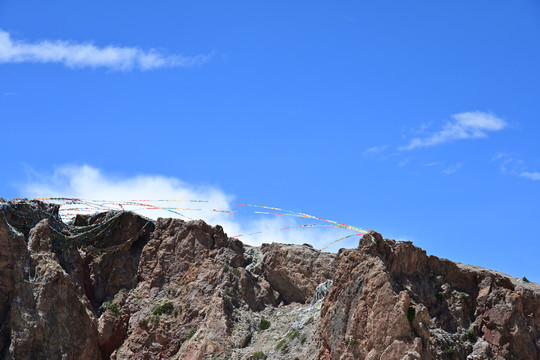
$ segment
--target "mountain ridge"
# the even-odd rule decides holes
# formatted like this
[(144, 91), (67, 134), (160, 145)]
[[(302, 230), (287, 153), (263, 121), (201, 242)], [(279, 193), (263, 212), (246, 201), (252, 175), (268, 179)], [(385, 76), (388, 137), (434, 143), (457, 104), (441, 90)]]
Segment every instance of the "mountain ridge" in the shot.
[(540, 286), (494, 271), (431, 256), (409, 242), (397, 242), (372, 231), (362, 237), (357, 249), (342, 249), (336, 254), (321, 252), (308, 245), (268, 244), (252, 247), (226, 235), (220, 226), (211, 226), (203, 222), (160, 218), (155, 222), (130, 212), (113, 212), (76, 217), (70, 225), (60, 222), (57, 206), (30, 200), (0, 201), (0, 358), (133, 359), (171, 358), (176, 359), (465, 359), (534, 359), (540, 356)]

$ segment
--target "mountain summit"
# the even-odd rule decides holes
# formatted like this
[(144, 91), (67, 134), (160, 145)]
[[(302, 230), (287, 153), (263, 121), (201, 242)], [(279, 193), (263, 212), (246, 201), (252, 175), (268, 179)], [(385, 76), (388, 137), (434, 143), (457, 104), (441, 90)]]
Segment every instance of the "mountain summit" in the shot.
[(154, 221), (130, 212), (111, 212), (75, 217), (70, 224), (63, 223), (58, 216), (58, 206), (30, 200), (1, 201), (0, 214), (0, 359), (11, 359), (380, 359), (540, 359), (540, 286), (525, 279), (517, 279), (502, 273), (431, 256), (409, 242), (397, 242), (372, 231), (362, 237), (357, 249), (341, 249), (337, 254), (321, 252), (308, 245), (264, 244), (260, 247), (252, 247), (226, 235), (220, 226), (213, 227), (203, 222), (161, 218)]

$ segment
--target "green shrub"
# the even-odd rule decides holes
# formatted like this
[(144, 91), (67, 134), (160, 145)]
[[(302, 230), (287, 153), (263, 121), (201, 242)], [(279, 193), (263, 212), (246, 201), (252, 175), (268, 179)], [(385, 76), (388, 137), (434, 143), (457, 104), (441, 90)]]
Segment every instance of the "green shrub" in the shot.
[(263, 318), (260, 322), (258, 326), (259, 329), (261, 330), (265, 330), (269, 328), (270, 326), (271, 325), (269, 321)]
[(412, 323), (415, 316), (415, 308), (411, 306), (408, 308), (407, 317), (410, 323)]
[(153, 324), (153, 325), (157, 327), (159, 325), (160, 321), (160, 316), (158, 315), (153, 315), (151, 318), (151, 320)]
[(303, 344), (304, 346), (305, 340), (306, 342), (306, 337), (303, 337), (300, 342), (302, 346)]
[(230, 269), (229, 268), (228, 265), (224, 264), (223, 267), (223, 271), (226, 272)]
[(240, 277), (241, 275), (240, 270), (237, 268), (233, 268), (232, 271), (235, 276)]
[(104, 311), (109, 311), (113, 313), (117, 316), (118, 316), (120, 312), (119, 309), (116, 304), (114, 304), (110, 302), (105, 302), (102, 304), (102, 308), (106, 310)]
[(443, 300), (445, 299), (445, 295), (444, 292), (439, 292), (436, 296), (437, 300)]
[(261, 351), (259, 351), (250, 356), (249, 360), (263, 360), (267, 359), (267, 356)]
[(191, 330), (188, 335), (188, 339), (190, 339), (194, 336), (197, 331), (197, 328), (195, 328)]
[(454, 350), (452, 346), (448, 346), (443, 352), (446, 354), (451, 355), (454, 353)]
[(314, 321), (314, 317), (312, 316), (307, 320), (306, 324), (312, 324)]
[(152, 314), (155, 315), (161, 315), (165, 313), (170, 313), (173, 309), (174, 307), (172, 303), (173, 302), (167, 301), (166, 302), (160, 305), (155, 306), (151, 311)]
[(354, 345), (358, 342), (354, 339), (352, 338), (348, 338), (346, 339), (345, 340), (345, 344), (349, 346), (352, 345)]
[(288, 347), (288, 345), (286, 344), (282, 347), (281, 351), (286, 352)]
[(471, 329), (467, 329), (465, 333), (468, 340), (472, 342), (476, 340), (476, 335), (474, 331)]
[(282, 341), (281, 339), (275, 347), (276, 352), (278, 350), (286, 343), (286, 339), (282, 339)]
[(300, 332), (298, 331), (293, 331), (287, 334), (287, 338), (291, 339), (292, 340), (300, 335)]
[(257, 352), (250, 356), (249, 359), (252, 360), (264, 360), (268, 357), (261, 351), (257, 351)]
[(142, 326), (147, 326), (148, 320), (147, 318), (142, 318), (141, 320), (140, 318), (139, 324)]
[(468, 295), (466, 293), (462, 292), (460, 292), (458, 297), (460, 298), (458, 299), (464, 299), (468, 297)]

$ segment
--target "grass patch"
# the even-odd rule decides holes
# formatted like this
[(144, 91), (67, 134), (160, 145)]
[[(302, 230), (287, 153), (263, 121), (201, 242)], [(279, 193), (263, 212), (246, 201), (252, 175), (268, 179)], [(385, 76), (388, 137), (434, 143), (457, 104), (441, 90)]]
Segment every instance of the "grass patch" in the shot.
[(464, 299), (468, 297), (468, 294), (464, 293), (465, 292), (460, 292), (458, 296), (460, 300), (461, 299)]
[(352, 338), (348, 338), (346, 339), (345, 340), (345, 344), (349, 346), (354, 345), (358, 342), (354, 339)]
[(174, 307), (172, 303), (173, 302), (167, 301), (166, 302), (160, 305), (158, 305), (153, 308), (152, 307), (151, 313), (154, 315), (161, 315), (165, 313), (170, 313), (173, 309)]
[(306, 337), (303, 337), (300, 342), (302, 346), (303, 344), (304, 346), (305, 340), (306, 342)]
[(232, 272), (235, 276), (240, 277), (241, 275), (240, 270), (238, 268), (234, 268), (233, 267)]
[(283, 347), (284, 344), (285, 346), (286, 340), (287, 339), (282, 339), (282, 341), (281, 339), (275, 347), (275, 349), (276, 351)]
[(446, 354), (451, 355), (454, 353), (454, 350), (452, 346), (448, 346), (443, 352)]
[(474, 342), (476, 340), (476, 336), (475, 332), (471, 329), (467, 329), (465, 333), (466, 337), (469, 341)]
[(267, 359), (267, 356), (261, 351), (259, 351), (251, 355), (249, 359), (252, 360), (263, 360)]
[(188, 337), (188, 340), (192, 338), (195, 334), (197, 332), (197, 328), (192, 329), (189, 333), (187, 339)]
[(307, 323), (308, 325), (313, 324), (314, 320), (314, 317), (312, 316), (306, 321), (306, 325)]
[(229, 266), (225, 264), (223, 266), (223, 270), (224, 272), (228, 272), (229, 268)]
[(298, 331), (293, 331), (289, 333), (286, 337), (292, 340), (299, 336), (300, 334), (300, 332)]
[(263, 318), (260, 322), (258, 326), (259, 329), (261, 330), (265, 330), (269, 328), (270, 326), (271, 325), (269, 321)]
[(113, 313), (117, 316), (119, 315), (120, 311), (117, 305), (110, 302), (105, 302), (102, 304), (102, 308), (106, 310), (104, 311), (109, 311)]
[(152, 324), (157, 327), (159, 325), (160, 321), (160, 316), (158, 315), (153, 315), (151, 318)]
[(444, 300), (446, 295), (445, 296), (444, 292), (438, 292), (436, 296), (437, 300)]

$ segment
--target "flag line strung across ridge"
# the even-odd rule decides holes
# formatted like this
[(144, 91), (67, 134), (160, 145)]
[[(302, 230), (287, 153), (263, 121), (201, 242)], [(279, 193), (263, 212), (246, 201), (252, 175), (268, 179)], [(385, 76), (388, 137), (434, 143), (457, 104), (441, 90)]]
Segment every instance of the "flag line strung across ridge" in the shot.
[[(292, 210), (262, 205), (232, 202), (215, 202), (207, 200), (129, 200), (121, 201), (99, 200), (91, 200), (76, 198), (50, 197), (52, 198), (41, 198), (35, 199), (40, 201), (56, 203), (60, 205), (60, 215), (63, 220), (71, 219), (78, 214), (94, 214), (100, 212), (115, 210), (139, 212), (145, 210), (159, 210), (169, 212), (190, 220), (195, 220), (182, 212), (199, 211), (204, 211), (227, 214), (253, 214), (279, 216), (287, 216), (310, 219), (322, 222), (327, 224), (309, 224), (264, 230), (246, 234), (239, 234), (231, 237), (236, 238), (246, 236), (293, 229), (323, 227), (350, 230), (357, 233), (342, 237), (330, 243), (320, 250), (325, 250), (329, 246), (342, 240), (356, 236), (364, 235), (367, 231), (360, 228), (335, 221)], [(231, 206), (238, 206), (248, 208), (256, 208), (253, 210), (233, 210), (217, 209), (213, 208), (205, 209), (201, 207), (192, 207), (158, 206), (152, 203), (193, 203), (219, 205), (226, 207)]]

